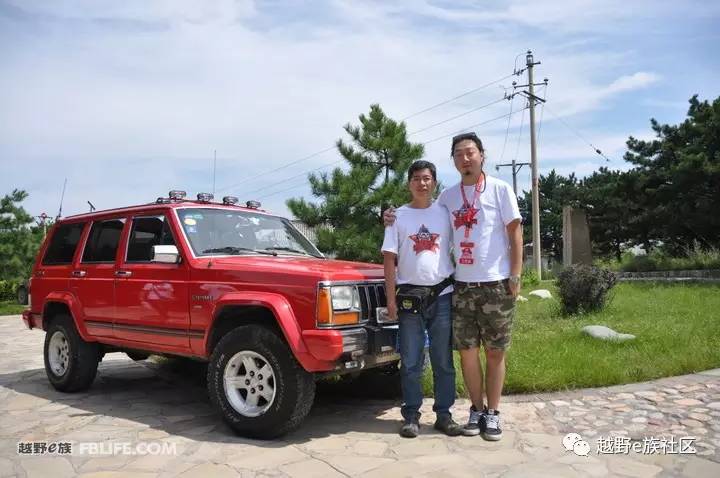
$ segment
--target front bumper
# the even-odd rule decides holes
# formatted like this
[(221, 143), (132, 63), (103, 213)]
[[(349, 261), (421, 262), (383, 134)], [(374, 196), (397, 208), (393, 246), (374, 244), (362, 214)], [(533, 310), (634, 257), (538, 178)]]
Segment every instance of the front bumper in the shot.
[(398, 325), (388, 325), (380, 326), (366, 325), (366, 326), (337, 330), (320, 330), (316, 329), (303, 331), (303, 337), (311, 354), (319, 360), (339, 362), (340, 368), (366, 368), (400, 359), (397, 352), (398, 330)]

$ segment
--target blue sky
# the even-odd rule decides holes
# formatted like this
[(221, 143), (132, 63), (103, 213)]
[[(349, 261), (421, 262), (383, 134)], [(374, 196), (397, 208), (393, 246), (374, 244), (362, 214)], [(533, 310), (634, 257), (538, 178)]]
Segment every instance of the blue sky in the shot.
[[(537, 60), (536, 81), (549, 78), (547, 111), (540, 110), (539, 169), (586, 175), (601, 166), (628, 168), (622, 159), (627, 136), (650, 138), (649, 118), (672, 123), (683, 120), (691, 94), (708, 100), (719, 96), (720, 57), (714, 47), (720, 43), (720, 6), (717, 2), (621, 1), (611, 0), (478, 2), (474, 1), (259, 1), (241, 0), (123, 1), (82, 0), (70, 1), (0, 0), (0, 195), (19, 187), (30, 192), (25, 206), (31, 213), (56, 215), (64, 178), (68, 180), (63, 214), (86, 212), (88, 199), (100, 209), (147, 202), (175, 187), (193, 194), (212, 189), (213, 150), (217, 150), (216, 195), (235, 194), (243, 200), (257, 198), (270, 210), (286, 215), (285, 199), (309, 195), (304, 171), (329, 171), (341, 158), (334, 150), (291, 165), (285, 165), (327, 148), (344, 135), (342, 127), (377, 102), (396, 120), (512, 73), (515, 60), (522, 66), (526, 49), (532, 49)], [(529, 160), (528, 116), (520, 113), (476, 128), (487, 146), (489, 163)], [(411, 132), (500, 99), (511, 78), (406, 121)], [(424, 142), (508, 113), (511, 103), (504, 101), (411, 136), (412, 141)], [(449, 157), (449, 139), (442, 139), (426, 145), (426, 159), (437, 163), (441, 181), (451, 185), (457, 177)], [(560, 117), (612, 159), (607, 162), (556, 118)], [(520, 187), (529, 188), (528, 168), (520, 173)], [(510, 181), (507, 168), (498, 175)], [(516, 112), (521, 105), (519, 98), (512, 104)]]

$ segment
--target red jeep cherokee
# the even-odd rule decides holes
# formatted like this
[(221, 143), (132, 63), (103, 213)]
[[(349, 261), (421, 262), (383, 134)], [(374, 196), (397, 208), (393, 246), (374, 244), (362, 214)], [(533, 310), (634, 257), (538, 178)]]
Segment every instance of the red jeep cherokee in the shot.
[(150, 204), (73, 216), (58, 220), (42, 246), (31, 275), (32, 307), (22, 315), (27, 327), (45, 329), (44, 358), (48, 379), (57, 390), (72, 392), (90, 387), (104, 353), (123, 351), (136, 360), (155, 354), (181, 356), (208, 361), (207, 385), (210, 398), (229, 425), (242, 435), (273, 439), (297, 427), (312, 408), (316, 377), (330, 373), (341, 374), (396, 363), (400, 359), (395, 350), (397, 325), (383, 322), (385, 301), (382, 266), (326, 259), (288, 220), (260, 210), (255, 202), (241, 208), (235, 198), (225, 197), (222, 204), (214, 203), (210, 195), (198, 195), (198, 201), (186, 200), (184, 192), (174, 191)]

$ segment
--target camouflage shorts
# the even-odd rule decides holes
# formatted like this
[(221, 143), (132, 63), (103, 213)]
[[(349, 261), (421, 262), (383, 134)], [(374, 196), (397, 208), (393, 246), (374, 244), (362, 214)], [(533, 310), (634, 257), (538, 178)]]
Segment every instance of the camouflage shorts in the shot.
[(466, 285), (456, 284), (452, 299), (453, 311), (453, 336), (455, 348), (459, 350), (477, 347), (482, 343), (486, 347), (505, 350), (511, 345), (511, 332), (515, 311), (515, 299), (510, 295), (506, 284), (502, 283), (494, 286), (469, 287)]

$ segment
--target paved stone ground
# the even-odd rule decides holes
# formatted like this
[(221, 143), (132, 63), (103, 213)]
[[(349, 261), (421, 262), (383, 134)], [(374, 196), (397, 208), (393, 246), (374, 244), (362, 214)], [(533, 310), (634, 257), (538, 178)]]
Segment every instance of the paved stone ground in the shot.
[[(268, 477), (402, 477), (472, 477), (657, 476), (720, 477), (720, 370), (626, 386), (558, 393), (506, 397), (503, 409), (505, 436), (501, 442), (489, 443), (478, 437), (448, 438), (432, 430), (431, 402), (425, 402), (421, 437), (410, 441), (396, 435), (400, 418), (398, 400), (377, 400), (322, 388), (312, 412), (299, 431), (273, 442), (252, 441), (235, 436), (211, 409), (203, 387), (201, 371), (174, 363), (132, 362), (122, 354), (109, 354), (101, 365), (96, 383), (87, 393), (63, 394), (52, 389), (45, 376), (42, 360), (42, 333), (25, 329), (19, 317), (0, 317), (0, 476), (175, 477), (257, 476)], [(74, 453), (70, 456), (17, 454), (18, 441), (121, 443), (161, 442), (175, 444), (177, 455), (93, 455)], [(695, 436), (697, 454), (596, 454), (596, 439), (612, 435), (642, 442), (644, 437)], [(562, 436), (575, 431), (591, 444), (590, 456), (578, 456), (562, 447)], [(455, 419), (466, 420), (468, 403), (461, 399), (456, 405)]]

